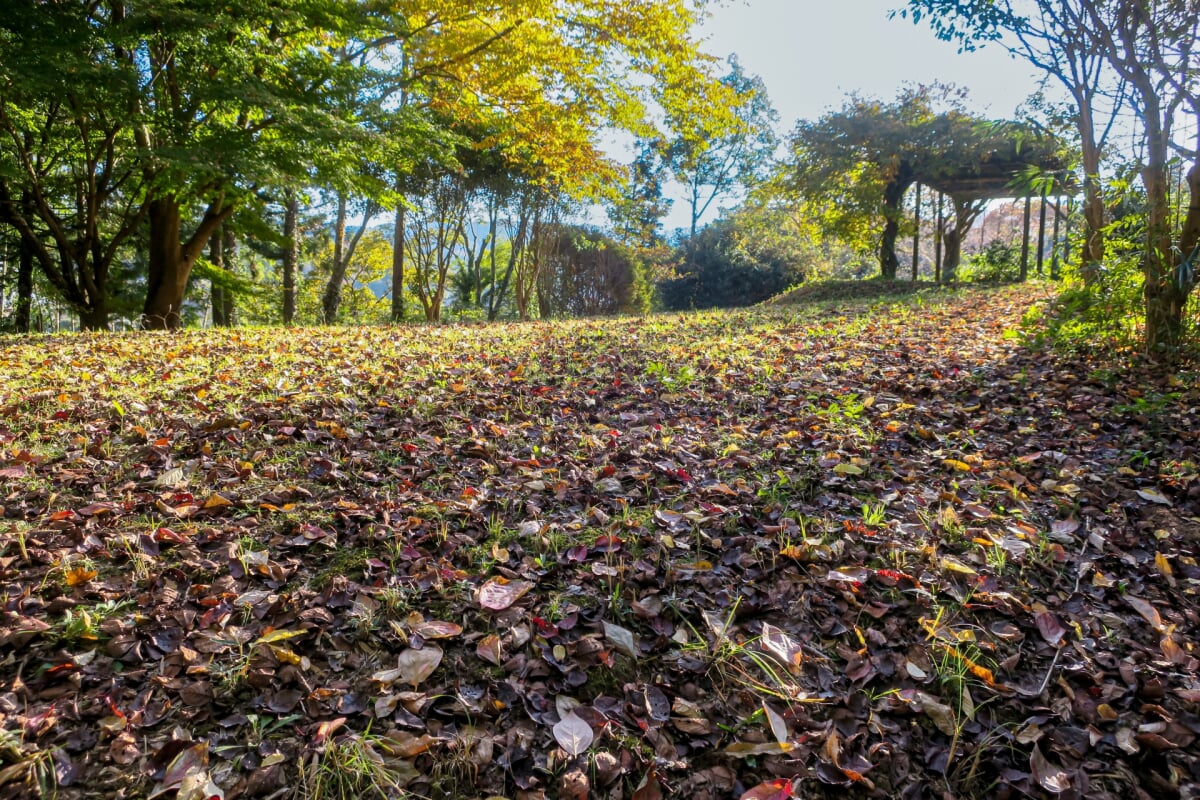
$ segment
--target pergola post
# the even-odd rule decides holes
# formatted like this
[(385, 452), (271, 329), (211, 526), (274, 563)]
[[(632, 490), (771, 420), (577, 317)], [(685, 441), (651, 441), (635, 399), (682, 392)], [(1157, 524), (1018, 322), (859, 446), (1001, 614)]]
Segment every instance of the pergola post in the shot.
[(915, 187), (915, 226), (913, 244), (911, 274), (911, 280), (915, 282), (918, 278), (918, 269), (920, 249), (921, 213), (922, 191), (922, 185), (918, 182)]
[(1028, 277), (1028, 270), (1030, 250), (1031, 218), (1031, 197), (1027, 195), (1025, 198), (1023, 218), (1023, 224), (1022, 245), (1020, 267), (1020, 281), (1025, 282)]
[(1047, 209), (1046, 202), (1046, 195), (1044, 191), (1041, 197), (1041, 202), (1039, 226), (1039, 236), (1037, 258), (1037, 273), (1039, 277), (1043, 277), (1043, 268), (1045, 252), (1046, 228)]
[(938, 192), (937, 202), (935, 234), (935, 282), (940, 284), (942, 279), (943, 243), (944, 209), (944, 193)]
[(1050, 272), (1050, 278), (1056, 282), (1059, 278), (1059, 265), (1060, 223), (1063, 216), (1060, 198), (1055, 204), (1055, 211), (1052, 242), (1052, 248)]

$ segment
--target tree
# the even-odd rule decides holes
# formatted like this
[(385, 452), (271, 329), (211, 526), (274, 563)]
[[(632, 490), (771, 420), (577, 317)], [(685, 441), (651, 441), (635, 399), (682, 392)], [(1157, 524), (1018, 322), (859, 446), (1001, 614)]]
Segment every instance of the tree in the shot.
[[(254, 208), (265, 194), (314, 186), (382, 202), (403, 176), (440, 159), (442, 127), (485, 119), (501, 122), (487, 144), (539, 185), (579, 196), (598, 196), (618, 172), (599, 142), (611, 127), (642, 130), (652, 104), (674, 113), (703, 114), (719, 85), (689, 32), (702, 15), (704, 0), (516, 0), (498, 5), (459, 0), (365, 3), (354, 0), (275, 0), (271, 2), (76, 0), (43, 3), (21, 0), (0, 22), (0, 107), (8, 113), (0, 159), (0, 219), (19, 231), (48, 277), (89, 326), (105, 325), (108, 279), (113, 258), (145, 227), (145, 327), (178, 327), (189, 276), (219, 227), (240, 208)], [(393, 267), (403, 283), (405, 246), (399, 241)], [(32, 217), (22, 206), (26, 191), (34, 197)]]
[(1104, 231), (1106, 224), (1101, 172), (1103, 149), (1124, 102), (1123, 82), (1108, 69), (1102, 52), (1094, 46), (1094, 38), (1089, 28), (1087, 7), (1098, 5), (1090, 0), (1034, 0), (1025, 3), (1012, 0), (910, 0), (909, 8), (898, 13), (918, 21), (927, 17), (941, 38), (956, 39), (967, 50), (985, 41), (996, 41), (1047, 74), (1065, 88), (1075, 104), (1074, 122), (1079, 139), (1083, 192), (1084, 239), (1081, 254), (1081, 274), (1086, 282), (1095, 281), (1099, 275), (1105, 257)]
[(545, 256), (538, 273), (537, 292), (541, 317), (567, 316), (580, 317), (610, 315), (621, 313), (643, 313), (649, 309), (649, 288), (644, 269), (634, 252), (597, 230), (570, 226), (557, 226), (546, 231)]
[(663, 158), (661, 143), (657, 138), (643, 138), (638, 140), (636, 155), (628, 168), (625, 188), (615, 197), (608, 198), (607, 214), (617, 236), (626, 245), (648, 249), (662, 243), (663, 238), (661, 221), (670, 210), (674, 201), (664, 195), (664, 185), (668, 170)]
[(951, 197), (952, 214), (942, 221), (941, 234), (944, 250), (942, 265), (942, 281), (952, 283), (957, 280), (957, 270), (962, 260), (962, 244), (967, 232), (986, 207), (983, 200), (959, 197)]
[[(1027, 7), (993, 0), (910, 0), (908, 12), (917, 20), (927, 16), (940, 36), (968, 45), (1012, 34), (1030, 61), (1066, 85), (1076, 104), (1086, 159), (1099, 161), (1099, 152), (1087, 153), (1094, 138), (1098, 93), (1093, 87), (1109, 82), (1126, 85), (1138, 120), (1143, 148), (1141, 175), (1147, 198), (1146, 227), (1142, 266), (1145, 300), (1145, 345), (1150, 352), (1174, 352), (1184, 340), (1184, 308), (1195, 281), (1192, 266), (1200, 236), (1200, 139), (1179, 139), (1174, 133), (1184, 118), (1190, 118), (1193, 132), (1200, 123), (1197, 36), (1200, 31), (1200, 7), (1195, 2), (1162, 0), (1031, 0), (1034, 14), (1023, 13)], [(1188, 210), (1175, 225), (1169, 212), (1169, 164), (1172, 151), (1188, 163)], [(1093, 281), (1097, 277), (1091, 266), (1104, 251), (1094, 228), (1102, 221), (1097, 185), (1084, 186), (1090, 238), (1084, 252), (1084, 275)], [(1092, 181), (1092, 165), (1085, 161), (1086, 180)]]
[(685, 199), (690, 211), (689, 237), (695, 238), (699, 221), (708, 211), (714, 201), (741, 188), (747, 189), (768, 174), (778, 143), (773, 127), (779, 116), (772, 106), (761, 78), (746, 74), (735, 56), (729, 59), (730, 72), (720, 80), (732, 101), (732, 120), (716, 117), (670, 119), (668, 125), (683, 131), (662, 146), (664, 164), (685, 190)]
[(358, 246), (372, 218), (378, 210), (378, 206), (369, 199), (364, 202), (361, 223), (351, 234), (347, 235), (347, 219), (349, 200), (345, 193), (338, 193), (334, 230), (334, 245), (328, 279), (322, 295), (322, 310), (321, 321), (325, 324), (333, 324), (337, 322), (344, 284), (349, 266), (353, 259)]
[(803, 281), (811, 254), (797, 248), (799, 238), (785, 235), (772, 235), (772, 229), (786, 222), (773, 214), (763, 216), (761, 211), (746, 209), (739, 213), (718, 221), (702, 229), (694, 242), (685, 242), (680, 248), (681, 265), (676, 275), (659, 284), (663, 307), (673, 310), (719, 307), (739, 307), (761, 302)]
[[(1195, 2), (1136, 2), (1132, 0), (1114, 0), (1110, 9), (1087, 7), (1087, 21), (1097, 44), (1115, 70), (1129, 83), (1144, 135), (1145, 152), (1140, 175), (1146, 192), (1146, 237), (1143, 259), (1145, 306), (1145, 345), (1150, 354), (1175, 353), (1186, 338), (1184, 314), (1188, 297), (1196, 282), (1194, 267), (1200, 252), (1200, 48), (1200, 5)], [(1188, 207), (1178, 226), (1174, 226), (1170, 200), (1170, 156), (1173, 148), (1190, 164), (1187, 176)], [(1192, 139), (1179, 142), (1174, 137), (1175, 126), (1183, 115), (1191, 116)]]
[[(895, 242), (908, 219), (903, 202), (907, 190), (916, 182), (937, 186), (986, 177), (1016, 183), (1025, 171), (1060, 167), (1064, 160), (1061, 143), (1037, 126), (1013, 122), (998, 123), (967, 114), (947, 87), (917, 87), (904, 90), (892, 104), (853, 96), (841, 110), (829, 113), (815, 121), (800, 121), (791, 138), (792, 189), (809, 201), (825, 207), (833, 229), (860, 229), (865, 220), (883, 220), (877, 252), (883, 278), (895, 279), (899, 264)], [(937, 111), (938, 103), (949, 107)], [(974, 198), (958, 197), (963, 202)]]
[[(137, 161), (129, 157), (133, 144), (127, 113), (125, 75), (102, 31), (111, 14), (101, 3), (12, 3), (0, 20), (0, 219), (19, 233), (24, 264), (35, 263), (58, 293), (75, 309), (85, 330), (107, 327), (110, 301), (109, 277), (121, 248), (133, 237), (145, 216), (143, 173)], [(21, 326), (29, 324), (22, 314)]]

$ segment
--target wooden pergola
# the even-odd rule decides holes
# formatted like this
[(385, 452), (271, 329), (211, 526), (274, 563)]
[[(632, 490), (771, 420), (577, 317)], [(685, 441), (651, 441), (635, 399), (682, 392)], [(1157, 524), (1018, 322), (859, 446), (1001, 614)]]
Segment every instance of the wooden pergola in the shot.
[[(992, 158), (957, 172), (918, 177), (916, 184), (917, 227), (914, 237), (912, 272), (916, 280), (920, 247), (920, 195), (922, 186), (927, 186), (938, 193), (937, 222), (935, 229), (935, 274), (940, 282), (942, 269), (943, 203), (946, 196), (959, 203), (1025, 198), (1022, 240), (1021, 280), (1027, 279), (1031, 247), (1032, 203), (1034, 197), (1041, 198), (1036, 269), (1041, 275), (1044, 263), (1047, 220), (1047, 190), (1036, 185), (1051, 183), (1060, 188), (1055, 195), (1072, 194), (1070, 173), (1055, 153), (1031, 159), (1014, 154), (1006, 158), (1003, 154), (993, 154)], [(1050, 181), (1022, 181), (1020, 176), (1032, 167)], [(1065, 216), (1056, 202), (1053, 235), (1053, 241), (1058, 242), (1060, 223)], [(1051, 265), (1051, 273), (1056, 275), (1058, 263), (1056, 253)]]

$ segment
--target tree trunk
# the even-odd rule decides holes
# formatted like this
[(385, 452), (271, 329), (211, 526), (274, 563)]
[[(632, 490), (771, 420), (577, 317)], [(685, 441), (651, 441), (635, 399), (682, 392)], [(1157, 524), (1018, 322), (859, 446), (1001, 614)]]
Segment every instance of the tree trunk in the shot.
[(181, 242), (182, 216), (180, 204), (176, 198), (168, 196), (149, 201), (147, 214), (149, 226), (147, 293), (142, 316), (142, 328), (149, 330), (176, 330), (182, 326), (182, 309), (190, 272), (203, 248), (216, 229), (233, 212), (234, 206), (223, 206), (223, 198), (215, 199), (205, 212), (195, 232), (186, 242)]
[(941, 283), (942, 279), (942, 272), (944, 257), (944, 196), (939, 190), (938, 195), (936, 213), (934, 246), (935, 250), (935, 283)]
[(957, 280), (957, 269), (961, 261), (963, 242), (972, 225), (979, 215), (983, 211), (985, 206), (983, 201), (964, 200), (951, 197), (954, 216), (954, 228), (945, 232), (945, 254), (942, 271), (943, 282), (952, 283)]
[(1024, 202), (1021, 257), (1019, 277), (1021, 282), (1025, 282), (1028, 278), (1028, 272), (1030, 249), (1032, 202), (1031, 196), (1026, 196)]
[(346, 274), (357, 247), (371, 218), (378, 209), (372, 202), (367, 201), (361, 225), (348, 241), (346, 234), (346, 219), (348, 212), (348, 201), (345, 195), (339, 194), (337, 217), (335, 227), (334, 257), (330, 277), (322, 297), (323, 324), (335, 324), (340, 306)]
[(284, 325), (292, 325), (295, 319), (297, 298), (297, 276), (300, 244), (298, 232), (299, 200), (294, 190), (288, 190), (286, 197), (284, 225), (284, 247), (282, 269), (283, 296), (282, 303), (282, 319)]
[(897, 173), (886, 186), (884, 192), (884, 207), (885, 225), (880, 244), (879, 257), (882, 278), (893, 281), (897, 274), (899, 262), (896, 252), (896, 244), (899, 233), (900, 222), (903, 212), (902, 205), (904, 196), (913, 181), (912, 168), (903, 162), (897, 169)]
[(17, 298), (15, 308), (15, 320), (16, 330), (21, 333), (30, 333), (33, 286), (33, 277), (35, 256), (32, 247), (21, 237), (18, 242)]
[(1183, 219), (1180, 237), (1180, 250), (1191, 259), (1192, 270), (1200, 270), (1200, 254), (1196, 254), (1196, 249), (1200, 242), (1200, 162), (1190, 168), (1187, 175), (1187, 184), (1189, 196), (1189, 204), (1187, 212)]
[(1081, 138), (1081, 158), (1084, 175), (1083, 215), (1085, 223), (1084, 239), (1081, 251), (1081, 263), (1080, 274), (1086, 286), (1097, 283), (1101, 277), (1105, 250), (1104, 230), (1105, 224), (1105, 210), (1099, 173), (1101, 157), (1100, 147), (1096, 142), (1096, 136), (1091, 99), (1083, 95), (1081, 90), (1076, 93), (1076, 105), (1079, 110), (1078, 125)]
[(108, 331), (108, 310), (102, 298), (99, 302), (94, 303), (90, 308), (76, 308), (80, 321), (80, 329), (84, 331)]
[[(228, 293), (215, 280), (210, 287), (210, 301), (213, 327), (229, 327), (231, 323), (231, 314), (226, 312), (231, 311), (232, 298), (227, 298)], [(224, 231), (219, 228), (210, 238), (209, 260), (216, 268), (224, 270), (226, 267)]]
[[(1145, 345), (1148, 353), (1171, 358), (1184, 341), (1184, 310), (1190, 286), (1177, 278), (1169, 224), (1168, 174), (1164, 157), (1158, 164), (1152, 154), (1142, 173), (1147, 205), (1147, 243), (1144, 255), (1144, 293), (1146, 313)], [(1152, 144), (1148, 149), (1152, 152), (1156, 149)]]
[(148, 277), (147, 295), (143, 313), (143, 327), (150, 330), (177, 330), (182, 324), (181, 308), (191, 264), (183, 265), (180, 249), (181, 223), (181, 209), (175, 198), (162, 198), (150, 202), (148, 214), (149, 226)]
[(342, 295), (342, 285), (344, 281), (347, 265), (345, 257), (347, 202), (345, 195), (339, 194), (334, 234), (334, 252), (331, 273), (322, 298), (322, 324), (335, 324)]
[[(238, 245), (235, 233), (228, 224), (223, 224), (222, 229), (222, 251), (224, 262), (224, 269), (231, 273), (236, 275), (238, 271)], [(222, 312), (226, 327), (237, 325), (236, 300), (233, 290), (225, 290), (222, 294), (223, 307)]]
[(403, 202), (399, 202), (396, 207), (393, 240), (391, 322), (396, 323), (402, 323), (405, 319), (404, 288), (405, 250), (405, 207)]
[(922, 185), (917, 182), (915, 192), (914, 212), (915, 229), (913, 241), (911, 272), (911, 280), (915, 282), (918, 278), (920, 250), (921, 216), (921, 205)]
[(945, 250), (942, 267), (942, 280), (946, 283), (953, 283), (956, 279), (956, 271), (961, 259), (961, 248), (963, 232), (957, 226), (946, 231), (943, 238)]
[(1040, 203), (1039, 216), (1039, 230), (1036, 269), (1039, 278), (1043, 277), (1045, 260), (1047, 211), (1046, 195), (1043, 193)]

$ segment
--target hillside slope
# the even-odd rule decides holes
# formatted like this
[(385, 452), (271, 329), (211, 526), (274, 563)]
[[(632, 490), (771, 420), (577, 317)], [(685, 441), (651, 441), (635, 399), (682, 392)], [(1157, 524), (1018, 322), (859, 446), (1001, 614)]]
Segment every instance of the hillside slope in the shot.
[(1194, 796), (1198, 774), (1197, 549), (1196, 389), (1026, 351), (1013, 333), (1035, 296), (1026, 289), (941, 294), (897, 302), (510, 326), (205, 332), (26, 339), (0, 342), (0, 525), (0, 796), (28, 797), (37, 778), (67, 797), (287, 797), (334, 797), (334, 786), (362, 797), (584, 797), (989, 796)]

